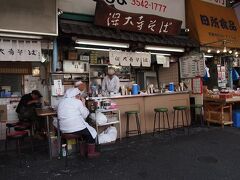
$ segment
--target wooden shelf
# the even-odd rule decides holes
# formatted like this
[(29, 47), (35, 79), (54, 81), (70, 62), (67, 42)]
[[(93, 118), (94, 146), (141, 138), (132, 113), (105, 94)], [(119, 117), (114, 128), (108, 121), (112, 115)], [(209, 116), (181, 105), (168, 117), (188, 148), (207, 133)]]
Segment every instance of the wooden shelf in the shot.
[(90, 64), (90, 66), (108, 66), (110, 64)]
[(72, 73), (63, 72), (59, 73), (61, 72), (57, 73), (49, 73), (51, 74), (55, 75), (54, 74), (59, 75), (63, 74), (61, 75), (70, 74), (89, 74), (89, 72), (81, 73), (77, 73), (71, 72)]

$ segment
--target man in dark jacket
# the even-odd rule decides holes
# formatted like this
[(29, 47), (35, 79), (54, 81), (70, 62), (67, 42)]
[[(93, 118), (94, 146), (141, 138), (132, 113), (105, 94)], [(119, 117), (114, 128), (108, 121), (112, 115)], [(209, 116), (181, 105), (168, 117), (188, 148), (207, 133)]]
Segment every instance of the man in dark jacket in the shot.
[(42, 97), (41, 93), (37, 90), (33, 90), (31, 93), (23, 95), (16, 109), (17, 114), (18, 112), (19, 121), (25, 121), (30, 122), (36, 120), (36, 115), (35, 108), (40, 107), (41, 107), (41, 97)]

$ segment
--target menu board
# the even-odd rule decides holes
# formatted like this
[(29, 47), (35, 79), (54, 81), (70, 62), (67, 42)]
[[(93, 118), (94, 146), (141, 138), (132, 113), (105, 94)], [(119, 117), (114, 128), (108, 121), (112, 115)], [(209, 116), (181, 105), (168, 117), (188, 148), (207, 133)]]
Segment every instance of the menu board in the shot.
[(203, 54), (198, 54), (194, 55), (184, 56), (179, 59), (180, 65), (180, 72), (181, 78), (186, 78), (203, 77), (204, 75), (204, 68), (205, 66)]

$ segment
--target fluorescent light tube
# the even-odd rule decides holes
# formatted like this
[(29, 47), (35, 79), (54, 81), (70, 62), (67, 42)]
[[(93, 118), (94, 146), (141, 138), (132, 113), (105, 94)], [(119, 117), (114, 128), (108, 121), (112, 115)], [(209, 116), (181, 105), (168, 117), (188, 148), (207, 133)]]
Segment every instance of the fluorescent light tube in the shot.
[(184, 52), (185, 51), (184, 48), (171, 47), (159, 46), (146, 45), (145, 48), (147, 50), (151, 50), (162, 51), (177, 52)]
[(110, 49), (94, 48), (88, 47), (75, 47), (75, 49), (87, 50), (91, 50), (104, 51), (110, 51)]
[(0, 37), (6, 37), (13, 38), (17, 38), (32, 39), (42, 39), (42, 36), (27, 35), (23, 34), (18, 34), (4, 33), (0, 33)]
[(214, 56), (212, 55), (204, 55), (205, 58), (212, 58)]
[(77, 39), (76, 42), (77, 44), (88, 45), (101, 46), (110, 47), (125, 48), (129, 48), (129, 44), (127, 43), (110, 42), (106, 41), (90, 40), (86, 39)]

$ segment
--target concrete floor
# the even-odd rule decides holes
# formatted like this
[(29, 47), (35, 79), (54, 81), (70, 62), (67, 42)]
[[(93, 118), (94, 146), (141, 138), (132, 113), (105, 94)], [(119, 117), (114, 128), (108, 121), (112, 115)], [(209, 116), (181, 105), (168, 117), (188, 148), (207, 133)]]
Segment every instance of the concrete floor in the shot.
[(15, 150), (7, 153), (0, 152), (0, 179), (3, 180), (39, 179), (43, 180), (48, 179), (101, 179), (106, 180), (119, 179), (123, 180), (132, 179), (191, 180), (231, 180), (240, 180), (240, 172), (238, 169), (240, 166), (240, 132), (238, 129), (229, 127), (222, 129), (218, 127), (213, 128), (195, 128), (191, 130), (190, 136), (185, 135), (180, 132), (173, 132), (171, 138), (166, 135), (155, 135), (155, 137), (148, 134), (140, 137), (132, 137), (128, 139), (124, 139), (120, 142), (110, 145), (102, 147), (102, 153), (100, 158), (96, 159), (85, 159), (77, 156), (73, 157), (69, 160), (69, 166), (66, 171), (64, 167), (64, 160), (55, 160), (49, 161), (47, 154), (47, 146), (38, 145), (33, 156), (29, 154), (27, 148), (25, 151), (25, 158), (21, 163), (16, 158)]

